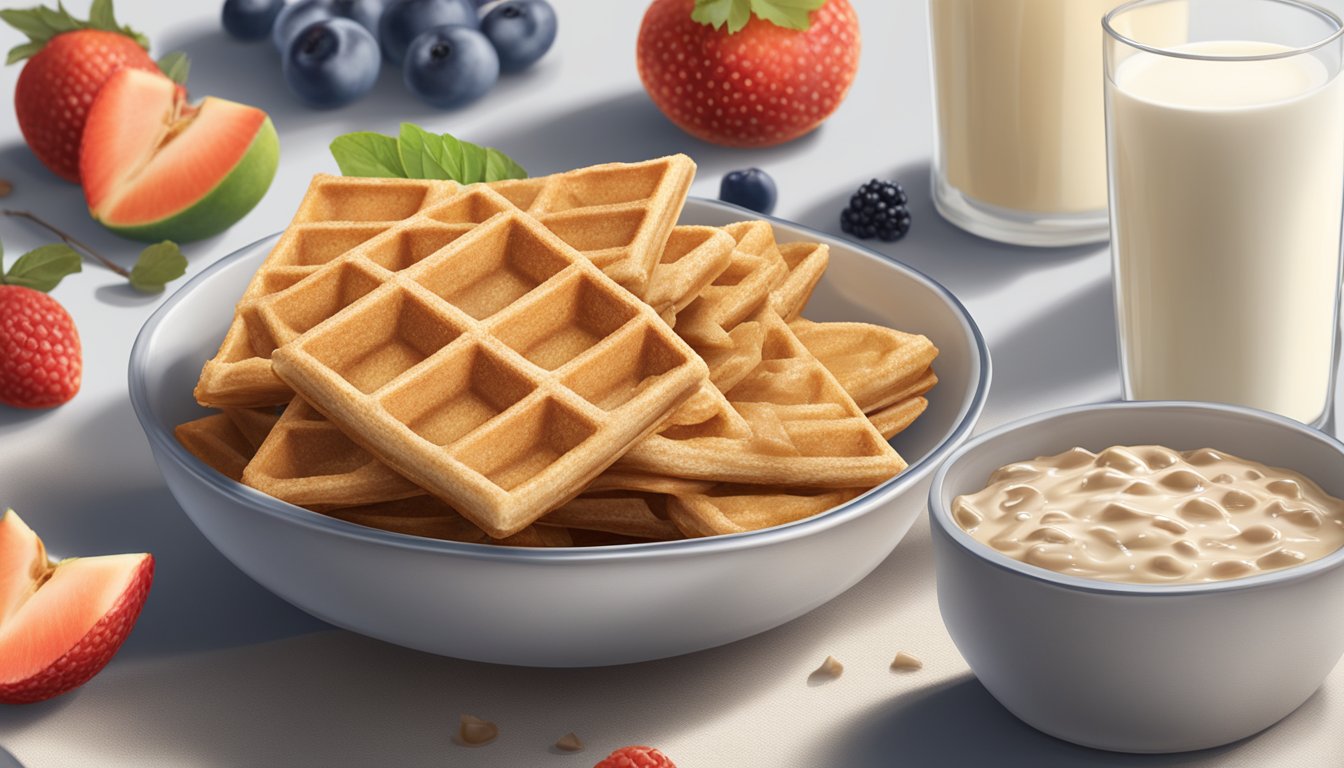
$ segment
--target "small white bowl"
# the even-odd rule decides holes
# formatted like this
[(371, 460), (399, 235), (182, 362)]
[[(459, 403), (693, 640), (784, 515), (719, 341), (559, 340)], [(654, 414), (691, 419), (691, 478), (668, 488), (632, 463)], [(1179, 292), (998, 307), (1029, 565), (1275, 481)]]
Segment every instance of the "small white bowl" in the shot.
[(1320, 432), (1275, 415), (1238, 407), (1197, 403), (1137, 402), (1089, 405), (1060, 410), (1007, 425), (975, 438), (954, 453), (935, 475), (930, 500), (939, 607), (952, 639), (985, 688), (1015, 716), (1045, 733), (1086, 746), (1124, 752), (1174, 752), (1214, 747), (1258, 733), (1292, 712), (1320, 686), (1344, 652), (1344, 549), (1312, 562), (1243, 579), (1187, 585), (1124, 584), (1074, 577), (1023, 563), (982, 544), (959, 527), (949, 512), (956, 496), (981, 490), (994, 470), (1009, 463), (1059, 453), (1079, 445), (1095, 452), (1112, 445), (1159, 444), (1179, 451), (1207, 447), (1303, 473), (1333, 495), (1344, 498), (1344, 444)]
[[(289, 602), (333, 624), (401, 645), (460, 658), (528, 666), (597, 666), (668, 657), (731, 642), (772, 628), (812, 610), (854, 585), (889, 555), (922, 510), (934, 467), (970, 434), (983, 408), (989, 383), (989, 357), (982, 336), (963, 306), (946, 290), (924, 275), (854, 244), (782, 221), (773, 221), (780, 239), (827, 242), (831, 247), (831, 265), (805, 313), (815, 320), (869, 320), (928, 335), (941, 349), (936, 366), (940, 379), (927, 412), (894, 442), (911, 465), (904, 473), (853, 501), (815, 517), (768, 530), (704, 539), (598, 548), (526, 549), (439, 541), (366, 528), (292, 506), (216, 474), (181, 447), (173, 437), (173, 426), (203, 414), (190, 394), (203, 362), (215, 352), (246, 284), (275, 240), (269, 237), (219, 261), (184, 286), (147, 321), (132, 351), (129, 373), (131, 400), (169, 489), (206, 538), (248, 575)], [(684, 223), (719, 225), (760, 216), (716, 201), (690, 200), (681, 218)]]

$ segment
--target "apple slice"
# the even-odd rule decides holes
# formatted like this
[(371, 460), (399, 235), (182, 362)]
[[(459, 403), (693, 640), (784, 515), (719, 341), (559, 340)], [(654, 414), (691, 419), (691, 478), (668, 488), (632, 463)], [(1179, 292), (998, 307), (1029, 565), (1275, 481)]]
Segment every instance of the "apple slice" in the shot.
[(133, 239), (191, 241), (215, 235), (238, 221), (261, 200), (274, 178), (278, 162), (278, 137), (270, 119), (262, 109), (208, 96), (197, 107), (187, 103), (183, 89), (160, 73), (125, 69), (113, 75), (99, 91), (90, 108), (80, 150), (81, 180), (91, 215), (111, 230)]
[(104, 667), (120, 647), (134, 625), (149, 592), (155, 563), (150, 554), (134, 554), (68, 559), (52, 564), (39, 537), (10, 509), (0, 519), (0, 702), (14, 704), (45, 700), (84, 684)]

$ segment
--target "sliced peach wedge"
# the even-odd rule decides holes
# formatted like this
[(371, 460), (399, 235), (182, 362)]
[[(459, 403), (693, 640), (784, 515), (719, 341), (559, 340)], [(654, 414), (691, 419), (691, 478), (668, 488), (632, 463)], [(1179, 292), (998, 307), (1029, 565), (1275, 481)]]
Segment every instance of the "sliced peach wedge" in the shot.
[(164, 239), (186, 242), (212, 236), (235, 224), (262, 199), (276, 174), (279, 151), (278, 136), (268, 115), (258, 108), (210, 96), (196, 106), (187, 102), (184, 90), (162, 74), (124, 69), (110, 77), (91, 105), (81, 144), (80, 177), (92, 217), (122, 236), (151, 242)]
[(51, 563), (40, 539), (11, 509), (0, 515), (0, 703), (18, 704), (44, 700), (81, 686), (101, 670), (121, 646), (134, 625), (149, 592), (153, 577), (154, 559), (148, 553), (67, 559)]

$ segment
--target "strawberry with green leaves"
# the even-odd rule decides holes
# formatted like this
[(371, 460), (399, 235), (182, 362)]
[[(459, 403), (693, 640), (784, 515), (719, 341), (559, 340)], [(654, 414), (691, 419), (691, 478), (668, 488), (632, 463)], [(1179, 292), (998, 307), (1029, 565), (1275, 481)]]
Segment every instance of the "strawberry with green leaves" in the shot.
[(857, 17), (848, 0), (654, 0), (644, 16), (637, 43), (637, 64), (643, 84), (655, 104), (672, 122), (699, 139), (726, 146), (769, 146), (789, 141), (810, 132), (828, 118), (843, 100), (857, 72), (861, 39)]
[(58, 2), (56, 9), (45, 7), (0, 10), (0, 19), (27, 35), (29, 41), (10, 50), (7, 65), (26, 60), (15, 89), (15, 108), (20, 129), (31, 150), (45, 166), (67, 181), (79, 183), (80, 144), (89, 108), (100, 89), (112, 74), (125, 67), (158, 72), (159, 67), (147, 52), (148, 42), (145, 36), (116, 22), (111, 0), (93, 0), (87, 20), (77, 19)]
[(19, 258), (8, 272), (4, 272), (0, 249), (0, 404), (29, 409), (54, 407), (70, 400), (80, 389), (82, 373), (82, 353), (79, 335), (71, 317), (61, 304), (47, 294), (65, 275), (81, 271), (81, 257), (66, 244), (54, 244), (38, 248)]

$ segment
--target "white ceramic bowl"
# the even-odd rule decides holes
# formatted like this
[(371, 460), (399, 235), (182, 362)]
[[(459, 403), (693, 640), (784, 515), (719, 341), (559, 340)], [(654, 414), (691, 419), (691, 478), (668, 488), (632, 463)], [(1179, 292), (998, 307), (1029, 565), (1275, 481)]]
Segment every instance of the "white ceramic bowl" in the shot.
[[(970, 434), (985, 402), (990, 373), (988, 353), (978, 329), (958, 300), (931, 279), (853, 244), (783, 222), (775, 222), (781, 240), (817, 240), (831, 244), (831, 265), (806, 314), (815, 319), (869, 320), (928, 335), (942, 350), (936, 365), (940, 378), (927, 413), (894, 443), (911, 464), (906, 472), (862, 497), (817, 517), (769, 530), (708, 539), (584, 549), (536, 550), (439, 541), (364, 528), (292, 506), (219, 476), (183, 449), (173, 437), (173, 426), (203, 414), (190, 395), (203, 362), (215, 352), (240, 294), (274, 241), (269, 237), (219, 261), (184, 286), (147, 321), (133, 349), (129, 370), (131, 399), (168, 486), (188, 516), (221, 552), (255, 580), (298, 607), (333, 624), (408, 647), (473, 660), (533, 666), (590, 666), (632, 662), (681, 654), (734, 641), (773, 628), (823, 604), (859, 581), (890, 553), (922, 510), (932, 472), (943, 457)], [(693, 199), (686, 207), (682, 222), (719, 225), (757, 216), (723, 204)]]
[(934, 476), (930, 501), (939, 606), (955, 644), (987, 690), (1011, 712), (1040, 731), (1086, 746), (1130, 752), (1172, 752), (1214, 747), (1254, 734), (1291, 713), (1321, 685), (1344, 651), (1344, 549), (1313, 562), (1244, 579), (1189, 585), (1122, 584), (1073, 577), (1023, 563), (973, 539), (948, 514), (955, 497), (983, 489), (991, 472), (1003, 465), (1080, 447), (1096, 451), (1112, 445), (1157, 444), (1180, 450), (1208, 447), (1304, 473), (1336, 497), (1344, 497), (1344, 444), (1318, 431), (1274, 415), (1237, 407), (1207, 404), (1143, 402), (1088, 405), (1051, 412), (982, 434), (955, 452)]

